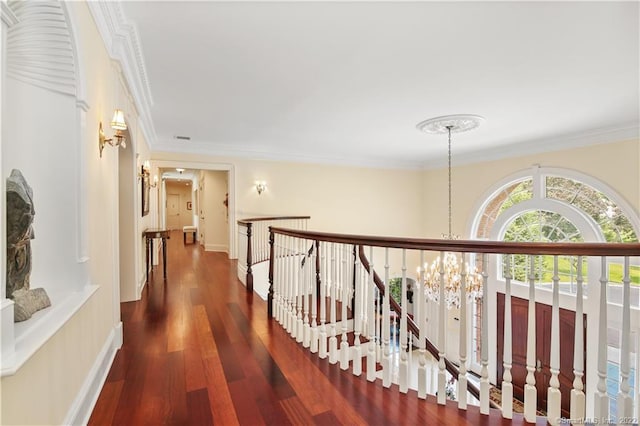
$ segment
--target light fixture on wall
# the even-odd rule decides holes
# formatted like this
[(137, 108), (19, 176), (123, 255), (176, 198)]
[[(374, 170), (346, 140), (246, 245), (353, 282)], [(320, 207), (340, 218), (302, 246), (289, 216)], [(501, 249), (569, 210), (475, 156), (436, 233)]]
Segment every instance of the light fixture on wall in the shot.
[(154, 175), (153, 184), (150, 184), (151, 189), (152, 188), (156, 188), (158, 184), (158, 175)]
[(264, 181), (258, 181), (255, 186), (257, 191), (259, 195), (266, 190), (267, 186), (266, 182)]
[(102, 123), (100, 121), (99, 128), (99, 147), (100, 157), (102, 157), (102, 152), (106, 143), (112, 146), (126, 148), (126, 140), (124, 135), (122, 132), (127, 129), (127, 127), (122, 110), (116, 109), (113, 116), (111, 123), (111, 127), (115, 130), (115, 135), (111, 138), (106, 138), (102, 127)]
[[(460, 297), (460, 291), (462, 283), (462, 278), (466, 273), (465, 286), (467, 300), (472, 300), (481, 296), (482, 279), (476, 269), (470, 272), (468, 263), (459, 262), (455, 253), (445, 252), (443, 260), (439, 256), (430, 266), (424, 265), (425, 270), (424, 283), (427, 295), (432, 300), (439, 302), (441, 278), (441, 270), (444, 274), (445, 296), (445, 302), (449, 308), (454, 307), (459, 308), (461, 302)], [(459, 236), (452, 233), (452, 206), (451, 139), (451, 133), (461, 133), (475, 129), (484, 121), (483, 117), (475, 115), (449, 115), (425, 120), (417, 125), (418, 129), (427, 133), (448, 135), (448, 234), (442, 234), (442, 239), (458, 240)], [(422, 272), (418, 268), (418, 273)]]

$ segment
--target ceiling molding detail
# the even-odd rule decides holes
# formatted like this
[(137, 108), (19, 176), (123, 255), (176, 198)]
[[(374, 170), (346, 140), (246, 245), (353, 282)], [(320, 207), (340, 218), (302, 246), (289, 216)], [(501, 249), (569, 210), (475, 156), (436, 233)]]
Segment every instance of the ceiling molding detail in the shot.
[(9, 27), (10, 27), (18, 23), (19, 21), (17, 17), (9, 7), (4, 0), (0, 4), (0, 12), (2, 21)]
[[(29, 84), (62, 94), (76, 96), (76, 74), (74, 52), (71, 35), (66, 16), (59, 2), (30, 2), (13, 0), (7, 3), (8, 8), (14, 12), (18, 22), (9, 27), (7, 37), (7, 75)], [(5, 15), (3, 5), (3, 21)]]
[[(470, 164), (543, 153), (608, 143), (618, 142), (640, 138), (640, 126), (636, 122), (614, 128), (602, 129), (597, 129), (573, 135), (560, 135), (556, 137), (533, 140), (506, 146), (454, 154), (455, 166)], [(421, 168), (428, 169), (434, 169), (446, 167), (447, 163), (446, 158), (438, 158), (437, 160), (423, 163)]]
[(244, 158), (245, 159), (320, 164), (388, 169), (409, 169), (418, 170), (422, 168), (422, 164), (418, 161), (413, 162), (392, 160), (393, 159), (361, 156), (355, 157), (316, 156), (295, 152), (267, 151), (255, 149), (241, 150), (226, 144), (218, 144), (206, 142), (191, 141), (182, 143), (160, 141), (154, 147), (154, 152), (181, 153), (187, 153), (218, 157)]
[(156, 136), (150, 111), (153, 102), (141, 45), (136, 28), (126, 21), (119, 2), (109, 1), (93, 1), (87, 3), (106, 48), (111, 58), (119, 62), (123, 74), (134, 101), (141, 121), (140, 126), (148, 144), (151, 148), (156, 140)]

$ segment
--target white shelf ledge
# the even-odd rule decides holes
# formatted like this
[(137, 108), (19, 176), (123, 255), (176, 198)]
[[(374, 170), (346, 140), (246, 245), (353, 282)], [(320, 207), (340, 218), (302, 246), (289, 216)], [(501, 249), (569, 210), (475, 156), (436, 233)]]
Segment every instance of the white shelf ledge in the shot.
[(15, 347), (13, 351), (4, 351), (8, 348), (3, 348), (3, 357), (0, 361), (0, 377), (10, 376), (15, 374), (48, 340), (68, 322), (93, 295), (99, 287), (98, 285), (88, 285), (81, 291), (69, 293), (57, 298), (50, 295), (52, 306), (34, 314), (32, 318), (24, 322), (14, 324), (15, 342)]

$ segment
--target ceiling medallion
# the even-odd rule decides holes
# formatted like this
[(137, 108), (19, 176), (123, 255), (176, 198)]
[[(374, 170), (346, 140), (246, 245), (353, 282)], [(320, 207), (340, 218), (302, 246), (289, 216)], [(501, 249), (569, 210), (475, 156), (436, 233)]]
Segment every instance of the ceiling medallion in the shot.
[(446, 134), (450, 131), (452, 133), (460, 133), (472, 130), (479, 126), (485, 121), (484, 117), (478, 115), (464, 114), (458, 114), (454, 115), (450, 115), (437, 117), (425, 120), (417, 124), (416, 127), (423, 132), (433, 134)]

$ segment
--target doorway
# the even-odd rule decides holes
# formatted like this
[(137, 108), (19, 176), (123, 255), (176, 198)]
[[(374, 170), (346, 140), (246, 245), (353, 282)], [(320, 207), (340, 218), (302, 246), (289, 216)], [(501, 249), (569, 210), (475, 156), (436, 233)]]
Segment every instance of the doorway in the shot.
[(167, 193), (166, 209), (167, 227), (170, 230), (176, 230), (180, 228), (180, 195), (173, 193)]

